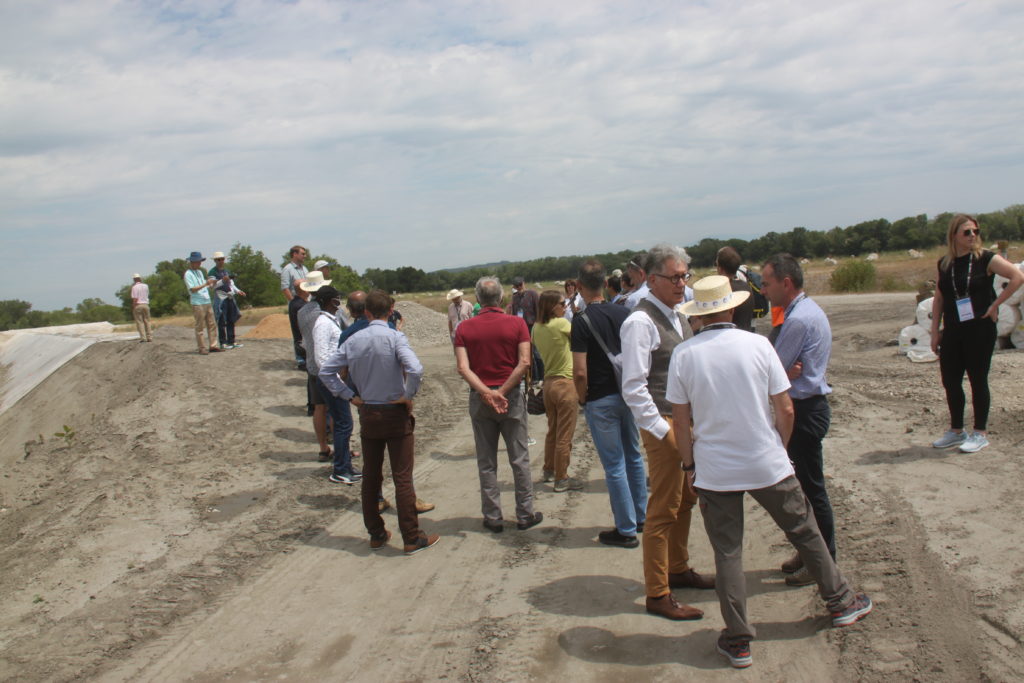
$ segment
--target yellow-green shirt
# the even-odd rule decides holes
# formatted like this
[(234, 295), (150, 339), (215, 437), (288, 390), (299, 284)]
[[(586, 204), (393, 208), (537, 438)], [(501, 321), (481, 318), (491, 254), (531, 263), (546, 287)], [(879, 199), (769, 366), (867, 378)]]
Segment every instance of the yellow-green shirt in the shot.
[(556, 376), (568, 378), (572, 378), (572, 359), (570, 351), (570, 339), (571, 325), (569, 321), (561, 317), (555, 317), (545, 324), (534, 324), (531, 336), (540, 354), (544, 367), (544, 376)]

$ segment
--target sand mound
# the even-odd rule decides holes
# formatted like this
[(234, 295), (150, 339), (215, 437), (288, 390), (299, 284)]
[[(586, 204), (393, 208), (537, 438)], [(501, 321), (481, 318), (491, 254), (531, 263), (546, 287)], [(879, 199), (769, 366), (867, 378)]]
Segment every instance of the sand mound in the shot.
[(264, 318), (248, 332), (242, 336), (249, 339), (291, 339), (291, 330), (289, 320), (287, 314), (271, 314)]

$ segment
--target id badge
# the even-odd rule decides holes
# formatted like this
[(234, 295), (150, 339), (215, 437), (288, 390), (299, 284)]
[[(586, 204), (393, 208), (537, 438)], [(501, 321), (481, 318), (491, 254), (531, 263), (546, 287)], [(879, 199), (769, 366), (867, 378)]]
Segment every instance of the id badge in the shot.
[(525, 318), (524, 313), (521, 309), (516, 315), (520, 318)]
[(960, 322), (966, 322), (974, 319), (974, 315), (972, 303), (970, 298), (964, 298), (956, 300), (957, 313)]

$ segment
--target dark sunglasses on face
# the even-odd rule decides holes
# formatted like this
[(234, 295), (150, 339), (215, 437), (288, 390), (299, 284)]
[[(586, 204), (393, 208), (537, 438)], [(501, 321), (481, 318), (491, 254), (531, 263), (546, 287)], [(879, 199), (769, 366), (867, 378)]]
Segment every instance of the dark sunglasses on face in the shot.
[(974, 236), (980, 235), (980, 229), (965, 229), (963, 232), (964, 235), (976, 235)]

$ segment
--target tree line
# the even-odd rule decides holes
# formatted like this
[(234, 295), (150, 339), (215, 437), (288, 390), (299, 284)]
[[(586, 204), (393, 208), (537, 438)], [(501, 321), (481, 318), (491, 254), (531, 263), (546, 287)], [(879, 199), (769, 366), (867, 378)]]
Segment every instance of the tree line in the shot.
[[(874, 252), (925, 249), (945, 243), (948, 225), (953, 214), (946, 212), (930, 218), (923, 214), (892, 221), (882, 218), (827, 230), (810, 230), (799, 226), (783, 233), (771, 232), (751, 240), (706, 238), (686, 248), (694, 267), (713, 267), (717, 251), (724, 246), (734, 247), (748, 264), (759, 264), (775, 253), (788, 252), (799, 258), (856, 256)], [(636, 251), (625, 251), (543, 258), (427, 272), (409, 265), (392, 269), (367, 268), (361, 276), (347, 265), (334, 265), (331, 270), (332, 285), (343, 292), (375, 288), (398, 292), (444, 291), (452, 288), (469, 289), (482, 276), (495, 275), (505, 282), (518, 275), (530, 282), (572, 278), (585, 258), (597, 258), (610, 269), (624, 268)], [(32, 310), (32, 304), (18, 300), (0, 301), (0, 330), (101, 321), (128, 321), (131, 317), (130, 283), (117, 290), (118, 307), (96, 298), (85, 299), (75, 307), (49, 312)], [(280, 269), (291, 259), (288, 253), (283, 254), (277, 270), (261, 251), (237, 242), (227, 255), (227, 267), (236, 277), (239, 287), (249, 294), (243, 304), (258, 307), (284, 304), (279, 277)], [(182, 278), (189, 265), (183, 258), (158, 262), (153, 273), (142, 278), (150, 286), (150, 305), (153, 316), (190, 313)], [(1024, 204), (1016, 204), (999, 211), (977, 215), (984, 240), (1024, 240)], [(308, 256), (305, 266), (310, 269), (318, 259), (337, 264), (327, 253)]]

